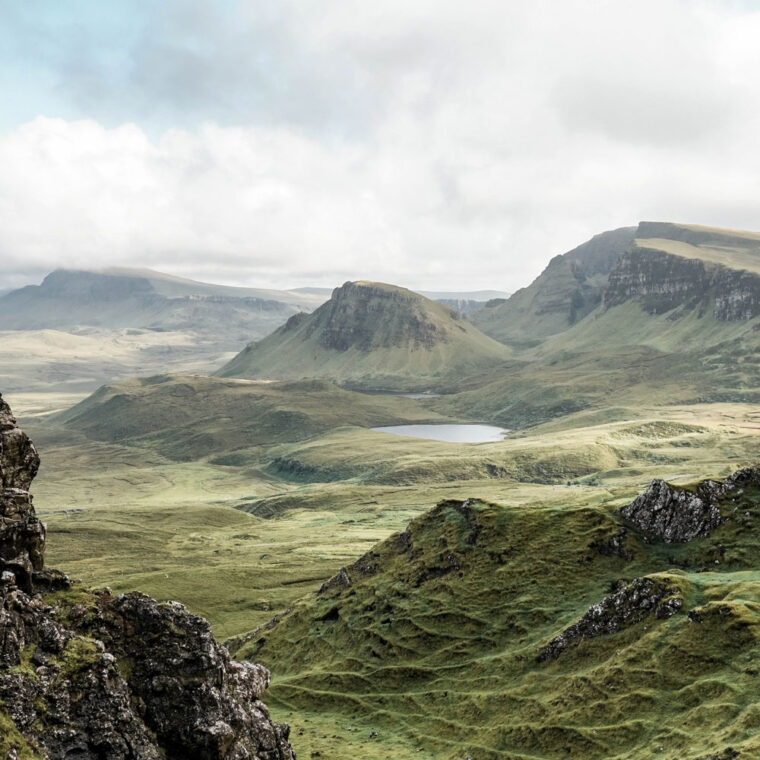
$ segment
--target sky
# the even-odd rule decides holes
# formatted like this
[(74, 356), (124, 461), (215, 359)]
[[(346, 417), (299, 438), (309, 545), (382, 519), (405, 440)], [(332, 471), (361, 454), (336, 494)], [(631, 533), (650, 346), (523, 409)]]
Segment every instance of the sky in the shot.
[(760, 231), (760, 2), (685, 0), (310, 0), (0, 0), (0, 289), (34, 283), (54, 268), (147, 267), (197, 279), (256, 287), (334, 286), (347, 280), (374, 279), (425, 290), (513, 290), (528, 284), (554, 255), (567, 251), (600, 231), (659, 219)]

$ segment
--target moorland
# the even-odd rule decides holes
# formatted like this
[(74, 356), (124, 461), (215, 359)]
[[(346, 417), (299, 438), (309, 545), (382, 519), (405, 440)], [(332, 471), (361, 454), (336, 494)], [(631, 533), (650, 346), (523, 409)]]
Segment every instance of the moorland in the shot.
[[(678, 542), (648, 531), (619, 512), (659, 477), (684, 501), (708, 478), (720, 481), (760, 456), (760, 235), (698, 226), (647, 222), (602, 234), (551, 262), (530, 286), (466, 314), (397, 286), (359, 281), (346, 284), (304, 311), (290, 310), (233, 344), (201, 339), (192, 319), (181, 322), (186, 349), (125, 351), (96, 390), (106, 353), (77, 342), (89, 336), (54, 329), (47, 321), (2, 324), (3, 391), (44, 458), (35, 493), (37, 512), (48, 525), (48, 562), (87, 584), (179, 600), (206, 617), (236, 655), (264, 663), (274, 674), (267, 701), (276, 719), (290, 722), (298, 756), (334, 758), (744, 758), (757, 757), (757, 657), (760, 646), (760, 567), (757, 550), (758, 487), (753, 481), (715, 497), (716, 524)], [(370, 430), (383, 424), (491, 423), (507, 430), (502, 442), (460, 444), (401, 437)], [(132, 324), (110, 322), (96, 329), (139, 332), (140, 341), (173, 334), (173, 313), (145, 320), (145, 293), (127, 278)], [(603, 631), (589, 628), (589, 611), (599, 607)], [(23, 296), (30, 315), (41, 294)]]

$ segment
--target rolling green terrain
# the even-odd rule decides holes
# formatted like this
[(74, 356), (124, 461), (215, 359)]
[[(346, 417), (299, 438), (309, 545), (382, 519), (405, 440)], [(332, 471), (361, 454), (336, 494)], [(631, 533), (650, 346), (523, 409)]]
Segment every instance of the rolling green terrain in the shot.
[[(725, 520), (713, 533), (679, 545), (645, 537), (616, 513), (658, 477), (694, 490), (703, 477), (721, 478), (760, 459), (760, 378), (757, 359), (760, 300), (758, 235), (693, 226), (646, 223), (603, 235), (552, 263), (534, 284), (488, 312), (483, 328), (510, 345), (499, 344), (447, 309), (401, 289), (362, 283), (345, 286), (311, 316), (299, 316), (241, 354), (221, 373), (277, 378), (278, 382), (173, 373), (109, 384), (65, 411), (71, 394), (6, 394), (43, 455), (34, 503), (48, 526), (48, 562), (91, 584), (179, 599), (207, 617), (241, 655), (261, 661), (274, 671), (269, 703), (277, 719), (290, 721), (299, 756), (337, 759), (648, 758), (719, 760), (757, 757), (757, 647), (760, 604), (757, 527), (759, 494), (752, 488), (719, 506)], [(618, 630), (578, 640), (555, 656), (540, 659), (548, 645), (606, 599), (628, 598), (639, 583), (674, 614), (635, 616)], [(396, 436), (367, 429), (384, 425), (443, 421), (497, 423), (512, 431), (497, 443), (455, 444)], [(419, 398), (354, 392), (349, 387), (441, 390), (444, 395)]]
[[(244, 643), (238, 653), (264, 662), (279, 674), (272, 694), (296, 715), (315, 706), (348, 716), (372, 713), (379, 739), (402, 732), (433, 757), (526, 758), (755, 757), (760, 749), (757, 739), (757, 657), (760, 652), (760, 583), (757, 556), (758, 492), (745, 491), (739, 501), (723, 505), (726, 515), (741, 509), (741, 519), (726, 522), (711, 537), (680, 545), (646, 544), (634, 532), (625, 533), (611, 508), (616, 502), (583, 505), (566, 498), (550, 505), (500, 506), (478, 501), (445, 501), (382, 543)], [(617, 585), (642, 577), (664, 586), (664, 597), (678, 599), (678, 612), (667, 618), (652, 607), (611, 634), (589, 632), (556, 654), (546, 652), (548, 643), (616, 589)]]

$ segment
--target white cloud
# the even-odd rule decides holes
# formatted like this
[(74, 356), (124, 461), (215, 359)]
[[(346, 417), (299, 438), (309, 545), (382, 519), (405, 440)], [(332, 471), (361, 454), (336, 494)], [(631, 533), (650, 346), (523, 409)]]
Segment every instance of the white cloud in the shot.
[[(163, 113), (173, 110), (178, 127), (156, 133), (134, 123), (108, 129), (93, 119), (70, 121), (41, 117), (0, 135), (0, 288), (4, 273), (37, 272), (59, 266), (145, 265), (205, 279), (261, 285), (335, 284), (348, 278), (370, 277), (421, 288), (517, 288), (533, 278), (549, 258), (602, 230), (650, 217), (758, 229), (760, 158), (757, 151), (760, 16), (733, 4), (644, 0), (634, 5), (616, 0), (432, 2), (283, 2), (265, 17), (260, 2), (249, 2), (234, 34), (187, 4), (172, 4), (179, 26), (208, 25), (203, 47), (173, 45), (170, 22), (134, 49), (135, 79), (124, 100), (154, 100)], [(218, 114), (218, 104), (234, 102), (247, 85), (257, 105), (234, 127), (228, 119), (183, 127), (182, 108)]]

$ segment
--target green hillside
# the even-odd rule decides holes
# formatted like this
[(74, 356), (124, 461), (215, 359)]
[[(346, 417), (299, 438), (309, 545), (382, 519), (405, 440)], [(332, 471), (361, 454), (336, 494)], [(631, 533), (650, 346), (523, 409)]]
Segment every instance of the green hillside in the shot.
[(405, 289), (380, 283), (354, 282), (336, 289), (330, 300), (310, 315), (297, 315), (265, 339), (251, 344), (219, 371), (220, 376), (277, 379), (297, 379), (305, 377), (325, 377), (346, 386), (407, 390), (438, 388), (498, 365), (509, 356), (508, 349), (483, 334), (453, 310)]
[[(423, 757), (499, 759), (636, 758), (755, 758), (760, 750), (756, 728), (758, 688), (756, 660), (760, 653), (760, 579), (757, 555), (760, 496), (755, 475), (716, 500), (725, 521), (709, 535), (678, 544), (645, 538), (614, 510), (626, 501), (581, 505), (558, 501), (550, 505), (501, 506), (476, 500), (445, 501), (378, 545), (284, 613), (236, 644), (239, 655), (262, 661), (279, 675), (269, 697), (295, 714), (320, 713), (348, 726), (354, 716), (370, 714), (377, 733), (375, 756), (401, 757)], [(348, 757), (348, 745), (367, 744), (366, 736), (342, 735), (342, 743), (312, 741), (311, 747), (334, 747), (335, 757)], [(406, 751), (390, 750), (402, 737), (407, 741)], [(674, 493), (701, 493), (696, 484)]]

